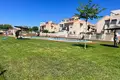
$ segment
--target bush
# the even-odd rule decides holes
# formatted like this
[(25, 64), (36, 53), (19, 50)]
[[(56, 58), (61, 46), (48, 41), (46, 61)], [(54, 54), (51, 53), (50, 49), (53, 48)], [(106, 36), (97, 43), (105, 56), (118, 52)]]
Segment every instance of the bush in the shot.
[(37, 26), (33, 26), (32, 29), (32, 31), (37, 32), (38, 32), (38, 27)]
[(43, 30), (43, 33), (49, 33), (49, 31), (47, 30)]
[(53, 33), (55, 33), (55, 31), (50, 32)]

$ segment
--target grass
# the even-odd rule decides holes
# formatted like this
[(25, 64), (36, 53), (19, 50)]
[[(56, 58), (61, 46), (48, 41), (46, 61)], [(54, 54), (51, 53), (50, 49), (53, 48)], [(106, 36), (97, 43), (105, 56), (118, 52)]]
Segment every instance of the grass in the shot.
[(102, 44), (113, 44), (110, 42), (98, 42), (95, 44), (88, 44), (88, 46), (87, 50), (84, 50), (83, 48), (83, 44), (79, 43), (72, 43), (56, 42), (52, 41), (36, 40), (17, 40), (13, 38), (9, 38), (5, 40), (2, 40), (2, 37), (0, 37), (0, 64), (2, 68), (0, 68), (1, 71), (7, 70), (1, 75), (0, 76), (0, 80), (119, 80), (120, 78), (120, 49), (118, 48), (114, 48), (110, 46), (99, 45)]

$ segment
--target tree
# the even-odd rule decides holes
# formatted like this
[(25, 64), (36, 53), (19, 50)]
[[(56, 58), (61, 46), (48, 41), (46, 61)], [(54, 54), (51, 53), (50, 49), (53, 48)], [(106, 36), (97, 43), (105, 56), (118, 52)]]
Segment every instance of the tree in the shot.
[[(86, 35), (87, 26), (88, 24), (87, 25), (89, 18), (91, 20), (100, 18), (103, 16), (98, 16), (99, 14), (100, 13), (106, 9), (104, 8), (99, 8), (101, 7), (97, 4), (92, 3), (92, 0), (89, 0), (87, 4), (83, 5), (84, 4), (80, 4), (80, 5), (77, 9), (78, 12), (80, 12), (74, 15), (76, 16), (80, 19), (83, 18), (86, 22), (85, 35)], [(86, 49), (86, 38), (85, 40), (85, 44), (84, 48)]]
[(28, 28), (30, 33), (31, 31), (32, 33), (32, 28), (31, 27)]
[(3, 27), (4, 30), (7, 30), (13, 28), (10, 24), (4, 24)]
[(48, 32), (49, 34), (49, 31), (47, 30), (43, 30), (43, 33), (46, 33), (46, 37)]
[(0, 30), (2, 30), (4, 25), (2, 24), (0, 24)]
[(7, 30), (13, 28), (12, 25), (8, 24), (0, 24), (0, 29), (3, 30)]
[(37, 32), (38, 32), (38, 27), (37, 26), (33, 26), (32, 29), (32, 31)]

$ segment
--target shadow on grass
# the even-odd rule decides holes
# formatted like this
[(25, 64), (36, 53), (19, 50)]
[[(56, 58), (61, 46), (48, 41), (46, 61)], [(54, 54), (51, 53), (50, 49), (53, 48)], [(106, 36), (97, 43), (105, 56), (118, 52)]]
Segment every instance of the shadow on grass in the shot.
[(30, 40), (30, 38), (19, 38), (16, 40)]
[[(84, 44), (72, 44), (72, 46), (76, 46), (84, 48)], [(92, 46), (88, 44), (87, 43), (86, 48), (94, 48), (94, 46)]]
[(0, 80), (6, 80), (5, 76), (4, 75), (6, 71), (7, 73), (7, 70), (4, 70), (0, 64)]
[(99, 44), (102, 46), (111, 47), (115, 48), (119, 48), (120, 47), (109, 44)]

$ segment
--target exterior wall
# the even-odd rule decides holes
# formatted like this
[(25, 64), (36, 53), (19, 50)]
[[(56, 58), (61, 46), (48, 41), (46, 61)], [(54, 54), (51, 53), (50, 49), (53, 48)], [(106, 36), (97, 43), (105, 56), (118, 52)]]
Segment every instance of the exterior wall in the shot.
[[(88, 26), (86, 26), (86, 22), (82, 20), (80, 20), (75, 17), (76, 18), (72, 20), (66, 19), (60, 22), (59, 25), (63, 25), (61, 26), (60, 27), (61, 32), (62, 31), (66, 31), (69, 33), (67, 34), (74, 35), (78, 35), (82, 34), (86, 32), (90, 32), (94, 31), (92, 30), (95, 29), (95, 26), (89, 23), (88, 24), (90, 28), (89, 31), (87, 30), (88, 28)], [(67, 23), (67, 27), (66, 25)], [(70, 29), (67, 29), (68, 28)]]
[[(113, 31), (109, 30), (105, 30), (103, 29), (112, 28), (120, 28), (120, 10), (115, 10), (111, 11), (111, 12), (110, 16), (106, 16), (102, 18), (102, 19), (98, 21), (96, 25), (97, 31), (97, 33), (102, 33), (102, 31), (105, 33), (110, 33)], [(108, 21), (106, 24), (106, 19)], [(113, 20), (116, 20), (114, 23)]]
[(101, 20), (98, 21), (96, 25), (97, 31), (97, 33), (101, 33), (103, 31), (105, 24), (105, 20), (109, 19), (111, 17), (108, 16), (103, 17)]
[(119, 24), (120, 20), (120, 15), (112, 15), (114, 16), (110, 16), (110, 23), (113, 21), (111, 20), (117, 20), (115, 24), (111, 24), (110, 24), (110, 28), (115, 28), (116, 24), (118, 28), (119, 27), (120, 29), (120, 22)]
[(40, 24), (40, 29), (41, 31), (46, 30), (48, 30), (50, 32), (58, 32), (59, 31), (59, 27), (56, 23), (55, 25), (52, 21), (50, 21), (43, 24)]
[[(85, 30), (84, 28), (86, 27), (85, 23), (80, 23), (79, 21), (75, 21), (72, 26), (72, 29), (70, 26), (70, 31), (68, 32), (76, 35), (80, 35), (79, 34), (86, 31)], [(79, 25), (82, 24), (82, 26)]]
[[(90, 35), (92, 34), (86, 34), (85, 38), (89, 40), (94, 40), (107, 41), (113, 41), (113, 35), (111, 34), (96, 34)], [(44, 36), (57, 38), (69, 38), (80, 39), (82, 38), (78, 35), (70, 35), (67, 37), (65, 36), (67, 35), (62, 34), (58, 35), (57, 33), (41, 33), (40, 36)]]
[(65, 32), (66, 33), (67, 31), (67, 34), (75, 35), (79, 35), (84, 33), (87, 32), (92, 32), (93, 27), (95, 30), (95, 26), (89, 23), (87, 24), (90, 26), (90, 30), (88, 31), (86, 31), (88, 27), (87, 25), (86, 27), (86, 22), (82, 20), (79, 20), (78, 17), (74, 16), (71, 18), (62, 20), (57, 26), (57, 24), (53, 24), (52, 21), (50, 21), (46, 23), (41, 23), (40, 26), (40, 31), (42, 32), (44, 30), (48, 30), (50, 32), (54, 32), (52, 31), (57, 32)]
[(55, 25), (54, 31), (57, 32), (59, 32), (59, 28), (60, 30), (59, 25)]
[[(101, 33), (102, 35), (102, 40), (111, 41), (113, 41), (113, 35), (114, 37), (113, 32), (115, 30), (105, 30), (107, 29), (116, 28), (120, 28), (120, 10), (114, 10), (113, 12), (112, 10), (110, 16), (106, 16), (102, 18), (102, 19), (98, 21), (96, 25), (97, 31), (97, 33)], [(117, 35), (119, 38), (120, 30), (117, 30)]]

